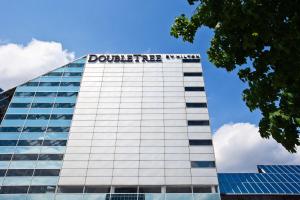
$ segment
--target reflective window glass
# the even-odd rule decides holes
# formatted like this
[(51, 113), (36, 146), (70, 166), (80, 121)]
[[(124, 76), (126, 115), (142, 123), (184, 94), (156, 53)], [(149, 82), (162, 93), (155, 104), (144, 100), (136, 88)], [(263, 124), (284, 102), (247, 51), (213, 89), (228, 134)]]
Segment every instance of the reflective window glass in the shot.
[(44, 114), (30, 114), (32, 115), (28, 115), (27, 119), (32, 120), (48, 120), (50, 117), (50, 115)]
[(51, 115), (51, 120), (71, 120), (72, 119), (72, 115), (57, 114), (58, 115)]
[(58, 95), (58, 97), (68, 97), (77, 96), (77, 92), (59, 92)]
[(14, 154), (12, 160), (37, 160), (38, 156), (38, 154)]
[(60, 72), (50, 72), (44, 75), (42, 76), (60, 76), (64, 73)]
[(212, 145), (212, 140), (189, 140), (189, 144), (193, 146), (201, 146), (208, 145)]
[(191, 161), (191, 167), (194, 168), (215, 168), (216, 166), (214, 161)]
[[(71, 63), (67, 65), (66, 66), (66, 67), (71, 68), (78, 68), (83, 67), (83, 64), (79, 63)], [(84, 60), (83, 62), (85, 62)]]
[(212, 191), (210, 186), (193, 186), (193, 193), (211, 193)]
[(185, 91), (204, 91), (204, 87), (185, 87)]
[(31, 107), (34, 108), (50, 108), (54, 105), (51, 103), (33, 103)]
[(35, 93), (33, 92), (15, 92), (14, 96), (19, 97), (29, 97), (34, 96)]
[(207, 104), (205, 103), (186, 103), (186, 107), (189, 108), (206, 108), (207, 106)]
[(0, 171), (0, 175), (1, 177), (5, 176), (6, 170), (7, 169), (1, 169)]
[(41, 160), (62, 160), (63, 158), (63, 154), (40, 154), (38, 159)]
[(10, 106), (12, 108), (29, 108), (30, 107), (30, 103), (11, 103)]
[(24, 127), (23, 132), (44, 132), (46, 129), (46, 127)]
[(27, 193), (28, 187), (29, 186), (2, 186), (0, 190), (0, 193), (3, 194), (14, 194), (23, 193)]
[(209, 125), (209, 121), (207, 120), (188, 120), (188, 125), (191, 126), (208, 126)]
[(83, 186), (59, 186), (57, 192), (60, 193), (83, 193)]
[(63, 76), (82, 76), (82, 73), (80, 72), (64, 72)]
[(7, 161), (11, 160), (12, 154), (0, 154), (0, 161)]
[(55, 103), (54, 106), (56, 108), (73, 108), (75, 105), (75, 103)]
[(0, 140), (0, 146), (15, 146), (17, 144), (17, 140)]
[(69, 127), (48, 127), (47, 132), (69, 132)]
[(0, 127), (0, 132), (20, 132), (22, 129), (22, 127)]
[(157, 186), (158, 187), (153, 186), (153, 187), (148, 186), (146, 187), (139, 187), (139, 193), (161, 193), (161, 187)]
[(166, 193), (190, 193), (192, 192), (191, 187), (179, 187), (173, 186), (175, 187), (171, 186), (167, 186), (166, 189)]
[(36, 169), (34, 173), (34, 176), (59, 176), (59, 174), (60, 170), (58, 169)]
[(10, 119), (14, 120), (17, 120), (26, 119), (26, 115), (21, 115), (11, 114), (7, 114), (5, 117), (5, 119), (12, 120)]
[(66, 146), (66, 142), (68, 141), (65, 140), (46, 140), (43, 142), (43, 146)]
[(41, 146), (42, 142), (42, 140), (19, 140), (18, 145), (19, 146)]
[(33, 172), (33, 169), (8, 169), (6, 175), (7, 176), (32, 176)]
[(32, 86), (30, 87), (34, 86), (38, 86), (39, 82), (26, 82), (28, 83), (24, 83), (24, 84), (20, 86)]
[(80, 86), (80, 82), (61, 82), (60, 86)]
[(40, 81), (39, 86), (59, 86), (60, 83), (58, 82), (41, 82)]
[(197, 76), (202, 76), (202, 72), (186, 72), (185, 71), (184, 76), (194, 76), (192, 77)]
[(55, 92), (37, 92), (35, 96), (40, 97), (55, 97), (57, 93)]
[(110, 187), (93, 186), (92, 186), (85, 186), (85, 188), (84, 192), (87, 193), (110, 193)]
[(28, 193), (55, 193), (56, 187), (57, 186), (30, 186)]
[(115, 187), (115, 193), (137, 193), (137, 187)]

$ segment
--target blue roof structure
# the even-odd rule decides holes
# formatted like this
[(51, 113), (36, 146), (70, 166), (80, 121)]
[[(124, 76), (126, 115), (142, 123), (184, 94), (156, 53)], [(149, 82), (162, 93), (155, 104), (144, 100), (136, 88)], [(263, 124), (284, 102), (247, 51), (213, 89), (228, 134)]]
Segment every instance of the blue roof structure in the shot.
[(300, 165), (257, 165), (259, 173), (219, 173), (218, 176), (220, 187), (220, 193), (226, 195), (300, 195)]

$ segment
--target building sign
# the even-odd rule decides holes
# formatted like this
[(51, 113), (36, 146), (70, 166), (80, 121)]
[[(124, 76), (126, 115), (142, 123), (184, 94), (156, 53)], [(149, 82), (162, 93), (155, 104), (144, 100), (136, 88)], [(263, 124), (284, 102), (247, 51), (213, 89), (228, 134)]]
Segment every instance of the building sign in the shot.
[(174, 59), (195, 59), (200, 58), (199, 55), (179, 54), (180, 55), (174, 54), (162, 54), (164, 55), (158, 54), (141, 54), (117, 55), (113, 55), (101, 54), (103, 55), (90, 54), (88, 58), (88, 63), (98, 63), (96, 62), (104, 63), (108, 62), (109, 63), (131, 63), (135, 62), (137, 63), (141, 62), (146, 63), (144, 62), (151, 63), (157, 63), (162, 62), (163, 59), (171, 60)]
[(91, 63), (98, 62), (103, 63), (107, 62), (120, 63), (124, 63), (141, 62), (162, 62), (162, 56), (160, 55), (144, 55), (140, 54), (126, 55), (91, 55), (93, 54), (89, 55), (88, 62)]

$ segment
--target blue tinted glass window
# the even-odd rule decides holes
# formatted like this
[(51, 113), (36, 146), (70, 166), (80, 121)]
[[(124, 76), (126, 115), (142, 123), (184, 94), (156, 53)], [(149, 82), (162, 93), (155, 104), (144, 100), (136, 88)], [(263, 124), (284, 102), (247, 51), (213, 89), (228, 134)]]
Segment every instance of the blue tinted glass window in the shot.
[(18, 145), (19, 146), (41, 146), (42, 142), (42, 140), (19, 140)]
[(0, 127), (0, 132), (20, 132), (22, 129), (22, 127)]
[(77, 92), (59, 92), (57, 96), (60, 97), (68, 97), (77, 96)]
[(10, 106), (12, 108), (29, 108), (30, 107), (30, 103), (11, 103)]
[(32, 108), (49, 108), (50, 106), (50, 108), (54, 105), (50, 103), (33, 103), (32, 106)]
[(63, 154), (40, 154), (38, 159), (41, 160), (62, 160), (63, 158)]
[(29, 97), (34, 96), (35, 93), (33, 92), (16, 92), (14, 95), (14, 96), (19, 97)]
[(47, 132), (69, 132), (69, 127), (48, 127)]
[(215, 162), (213, 161), (191, 161), (191, 167), (194, 168), (214, 168), (215, 166)]
[(24, 83), (24, 84), (20, 86), (34, 86), (32, 87), (38, 86), (39, 83), (37, 82), (26, 82), (28, 83)]
[(44, 132), (46, 129), (46, 127), (24, 127), (23, 132)]
[(82, 73), (80, 72), (64, 72), (63, 76), (82, 76)]
[(51, 86), (49, 87), (54, 86), (59, 86), (60, 83), (58, 82), (41, 82), (40, 81), (39, 86)]
[(42, 76), (62, 76), (63, 73), (61, 72), (50, 72), (44, 75)]
[(38, 97), (55, 97), (57, 93), (55, 92), (37, 92), (36, 95)]
[(12, 158), (12, 160), (37, 160), (38, 156), (38, 154), (14, 154)]
[(50, 115), (44, 114), (31, 114), (27, 116), (27, 119), (32, 120), (48, 120), (50, 117)]
[(0, 146), (16, 146), (17, 142), (17, 140), (0, 140)]
[(51, 115), (51, 120), (71, 120), (72, 119), (72, 115), (71, 114), (67, 115), (69, 114), (53, 114), (55, 115)]
[(80, 86), (80, 82), (61, 82), (61, 86)]
[(12, 114), (7, 114), (5, 117), (5, 119), (12, 120), (17, 120), (26, 119), (26, 115), (22, 115)]

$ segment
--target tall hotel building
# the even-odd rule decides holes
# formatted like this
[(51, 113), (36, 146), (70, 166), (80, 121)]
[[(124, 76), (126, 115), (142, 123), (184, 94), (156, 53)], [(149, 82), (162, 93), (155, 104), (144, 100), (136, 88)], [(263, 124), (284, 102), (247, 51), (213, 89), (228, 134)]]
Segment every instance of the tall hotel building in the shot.
[(1, 184), (0, 199), (11, 200), (150, 200), (219, 200), (218, 182), (202, 71), (199, 55), (183, 54), (136, 55), (97, 54), (86, 56), (14, 88), (0, 93), (0, 178)]

